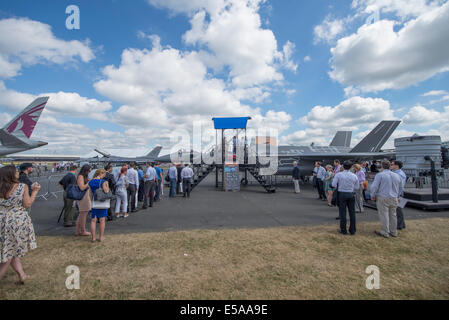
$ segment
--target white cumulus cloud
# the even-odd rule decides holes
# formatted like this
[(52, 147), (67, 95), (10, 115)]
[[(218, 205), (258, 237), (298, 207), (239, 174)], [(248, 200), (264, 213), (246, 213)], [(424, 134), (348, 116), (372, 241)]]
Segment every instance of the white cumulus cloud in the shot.
[(0, 20), (0, 78), (9, 78), (18, 75), (23, 66), (29, 66), (41, 63), (48, 63), (63, 64), (80, 60), (87, 63), (95, 57), (93, 50), (90, 48), (88, 40), (83, 42), (76, 40), (66, 41), (56, 38), (53, 33), (50, 26), (41, 22), (23, 18), (9, 18)]

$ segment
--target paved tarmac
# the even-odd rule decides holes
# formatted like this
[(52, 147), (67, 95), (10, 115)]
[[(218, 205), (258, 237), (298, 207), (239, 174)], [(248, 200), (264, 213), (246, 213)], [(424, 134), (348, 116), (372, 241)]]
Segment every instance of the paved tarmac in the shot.
[[(287, 185), (278, 187), (276, 194), (267, 194), (260, 185), (252, 185), (245, 187), (239, 192), (229, 192), (217, 191), (214, 186), (214, 175), (210, 174), (192, 193), (190, 198), (177, 197), (173, 199), (168, 198), (168, 188), (164, 188), (163, 200), (155, 203), (154, 207), (131, 214), (128, 218), (107, 223), (107, 233), (128, 233), (161, 232), (182, 230), (207, 229), (262, 228), (290, 226), (308, 226), (334, 224), (337, 231), (338, 223), (335, 218), (338, 214), (338, 209), (334, 207), (328, 207), (326, 202), (316, 200), (317, 195), (310, 185), (302, 186), (300, 195), (293, 193), (293, 186)], [(58, 198), (51, 197), (47, 201), (40, 199), (33, 205), (31, 215), (37, 235), (69, 235), (74, 233), (74, 228), (64, 228), (61, 221), (58, 225), (57, 220), (62, 208), (62, 193), (57, 193)], [(429, 212), (406, 208), (406, 220), (436, 217), (449, 217), (449, 211)], [(377, 211), (365, 207), (365, 213), (357, 214), (357, 221), (378, 221)]]

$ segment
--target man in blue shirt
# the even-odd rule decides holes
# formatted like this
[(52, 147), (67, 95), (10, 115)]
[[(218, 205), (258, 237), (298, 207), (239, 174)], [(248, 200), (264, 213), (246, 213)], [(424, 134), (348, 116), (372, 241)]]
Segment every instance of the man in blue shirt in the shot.
[(156, 188), (155, 201), (159, 201), (161, 197), (162, 191), (162, 185), (163, 181), (162, 177), (163, 171), (159, 166), (160, 166), (160, 163), (156, 163), (155, 167), (157, 180), (156, 183)]
[(319, 196), (318, 199), (319, 200), (327, 201), (327, 198), (324, 189), (324, 182), (326, 170), (322, 167), (320, 162), (316, 162), (315, 164), (314, 173), (314, 177), (316, 178), (317, 186), (317, 191)]
[(345, 161), (343, 165), (344, 171), (337, 173), (333, 179), (332, 186), (335, 188), (339, 188), (334, 192), (338, 192), (338, 202), (340, 222), (340, 229), (338, 232), (346, 236), (347, 232), (346, 207), (348, 209), (350, 220), (350, 224), (349, 231), (351, 235), (355, 235), (356, 231), (355, 199), (355, 190), (358, 190), (360, 187), (359, 181), (356, 175), (349, 171), (353, 164), (349, 161)]
[(177, 183), (178, 173), (178, 172), (177, 168), (175, 164), (172, 164), (170, 168), (168, 173), (170, 181), (170, 192), (169, 197), (173, 198), (174, 196), (175, 198), (175, 191)]
[(376, 200), (376, 203), (380, 220), (382, 225), (381, 231), (374, 231), (378, 235), (386, 238), (393, 237), (397, 237), (397, 221), (396, 210), (398, 206), (398, 201), (400, 190), (402, 183), (399, 175), (390, 171), (390, 162), (386, 160), (381, 162), (382, 171), (376, 175), (373, 183), (370, 189), (370, 193), (373, 201)]
[[(401, 180), (401, 185), (399, 193), (400, 198), (401, 196), (402, 198), (404, 194), (404, 190), (407, 178), (405, 173), (404, 173), (402, 169), (403, 165), (402, 161), (394, 160), (391, 165), (391, 167), (392, 171), (400, 176)], [(396, 211), (397, 217), (397, 230), (401, 230), (406, 228), (403, 209), (398, 206)]]
[(137, 171), (138, 173), (139, 184), (138, 193), (138, 200), (139, 202), (143, 202), (144, 198), (144, 183), (143, 179), (144, 173), (141, 166), (139, 166)]

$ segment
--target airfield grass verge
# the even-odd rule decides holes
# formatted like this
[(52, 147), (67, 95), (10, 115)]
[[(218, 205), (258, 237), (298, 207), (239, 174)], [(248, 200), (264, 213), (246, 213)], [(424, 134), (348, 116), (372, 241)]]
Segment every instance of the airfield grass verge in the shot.
[[(268, 229), (208, 230), (158, 233), (115, 235), (106, 235), (105, 243), (91, 243), (88, 238), (62, 237), (38, 237), (38, 249), (31, 252), (23, 259), (24, 269), (31, 277), (24, 286), (16, 285), (17, 275), (10, 269), (0, 284), (0, 299), (449, 299), (449, 219), (426, 219), (407, 222), (407, 229), (399, 233), (399, 238), (382, 239), (372, 232), (380, 227), (378, 223), (360, 223), (356, 237), (342, 236), (336, 233), (337, 226), (272, 228)], [(377, 265), (380, 270), (380, 290), (368, 290), (365, 286), (367, 275), (364, 270), (370, 265)], [(68, 265), (77, 265), (80, 270), (80, 290), (68, 290), (65, 285), (68, 276), (65, 272)]]

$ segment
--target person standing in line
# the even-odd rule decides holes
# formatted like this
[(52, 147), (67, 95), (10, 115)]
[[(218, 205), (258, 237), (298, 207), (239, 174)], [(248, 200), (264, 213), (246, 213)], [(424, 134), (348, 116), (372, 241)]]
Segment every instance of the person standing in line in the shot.
[[(117, 199), (116, 198), (115, 212), (116, 218), (118, 218), (122, 217), (127, 218), (128, 216), (128, 209), (127, 211), (128, 203), (128, 198), (127, 191), (129, 183), (128, 184), (127, 172), (127, 168), (123, 167), (118, 177), (117, 183), (115, 187), (115, 192)], [(120, 207), (122, 208), (121, 213), (120, 215)]]
[(10, 266), (18, 274), (20, 283), (23, 284), (28, 277), (25, 273), (21, 264), (21, 260), (29, 251), (37, 248), (36, 239), (32, 222), (30, 217), (26, 209), (31, 207), (35, 200), (38, 192), (41, 186), (37, 183), (32, 184), (31, 196), (29, 195), (28, 186), (19, 182), (19, 173), (14, 165), (10, 165), (0, 168), (0, 263), (0, 281)]
[(170, 191), (169, 196), (170, 198), (174, 198), (175, 196), (175, 191), (177, 183), (178, 175), (177, 169), (176, 165), (172, 163), (168, 173), (170, 181)]
[(365, 176), (367, 172), (368, 174), (368, 170), (367, 163), (366, 161), (363, 161), (361, 167), (362, 172), (365, 173)]
[(359, 213), (363, 213), (364, 211), (364, 199), (363, 193), (364, 187), (364, 183), (366, 179), (365, 174), (362, 170), (362, 168), (359, 164), (355, 164), (353, 167), (355, 175), (357, 176), (359, 183), (359, 188), (355, 192), (356, 208), (356, 212)]
[(339, 233), (345, 235), (347, 234), (347, 227), (346, 208), (348, 209), (350, 220), (350, 224), (349, 231), (351, 235), (355, 235), (356, 231), (355, 199), (354, 191), (360, 187), (359, 182), (357, 176), (349, 171), (353, 164), (349, 161), (345, 161), (343, 165), (344, 171), (336, 174), (331, 185), (335, 188), (339, 188), (334, 191), (338, 191), (338, 201), (340, 226)]
[(20, 169), (19, 182), (27, 185), (28, 187), (29, 193), (31, 197), (32, 187), (31, 189), (32, 182), (29, 178), (29, 174), (30, 175), (33, 173), (34, 169), (32, 164), (30, 163), (23, 163), (20, 167)]
[(129, 184), (128, 187), (128, 211), (132, 212), (133, 213), (138, 211), (136, 205), (136, 192), (138, 188), (139, 184), (138, 174), (136, 170), (133, 168), (135, 168), (135, 164), (134, 163), (130, 163), (129, 168), (127, 172), (127, 176)]
[(185, 198), (187, 194), (188, 199), (190, 196), (191, 187), (192, 183), (192, 179), (194, 175), (193, 171), (189, 166), (189, 164), (185, 164), (185, 167), (182, 169), (181, 174), (182, 181), (183, 185), (183, 189), (184, 193), (183, 197)]
[(59, 184), (64, 190), (63, 196), (64, 204), (63, 210), (64, 214), (64, 227), (75, 227), (74, 218), (75, 211), (74, 204), (74, 200), (67, 198), (67, 189), (69, 185), (76, 185), (76, 172), (77, 168), (74, 164), (69, 168), (69, 172), (59, 181)]
[[(92, 242), (96, 242), (96, 230), (97, 218), (100, 221), (99, 242), (103, 242), (104, 238), (105, 226), (106, 222), (106, 218), (108, 214), (108, 209), (101, 209), (93, 208), (91, 213), (92, 217), (91, 224), (91, 228)], [(89, 186), (92, 191), (92, 194), (95, 195), (96, 190), (102, 188), (105, 194), (109, 193), (109, 187), (108, 182), (104, 179), (106, 175), (106, 170), (102, 169), (97, 169), (94, 175), (92, 180), (89, 182)]]
[(324, 183), (323, 183), (325, 176), (326, 170), (321, 166), (321, 162), (315, 162), (314, 175), (316, 178), (318, 196), (317, 200), (321, 200), (326, 201), (327, 199), (324, 189)]
[(176, 193), (179, 194), (183, 193), (182, 192), (182, 177), (181, 179), (182, 165), (180, 164), (178, 164), (177, 167), (177, 185)]
[(377, 166), (377, 162), (375, 159), (372, 163), (372, 165), (370, 167), (370, 172), (374, 173), (378, 173), (379, 171), (378, 167)]
[(147, 168), (146, 173), (144, 177), (145, 186), (144, 195), (144, 201), (142, 209), (147, 209), (148, 207), (148, 199), (149, 201), (149, 207), (153, 207), (154, 196), (153, 196), (155, 188), (156, 172), (156, 170), (152, 167), (150, 163), (147, 163)]
[(342, 167), (339, 160), (337, 159), (335, 160), (334, 161), (334, 171), (333, 169), (334, 176), (338, 173), (342, 171)]
[[(402, 171), (403, 165), (402, 161), (394, 160), (392, 163), (391, 167), (392, 171), (400, 176), (401, 180), (401, 185), (399, 193), (399, 197), (403, 197), (404, 195), (404, 190), (407, 178), (407, 177), (403, 170)], [(396, 211), (397, 215), (397, 230), (401, 230), (406, 228), (404, 214), (403, 208), (402, 208), (398, 206)]]
[(85, 195), (83, 196), (82, 200), (78, 201), (79, 213), (76, 223), (76, 231), (75, 236), (91, 236), (91, 233), (87, 232), (85, 227), (88, 213), (92, 208), (92, 200), (91, 202), (92, 196), (91, 191), (88, 184), (89, 182), (89, 175), (92, 170), (92, 168), (87, 164), (83, 166), (78, 174), (77, 181), (77, 185), (81, 191), (86, 191)]
[(160, 200), (161, 199), (163, 179), (163, 170), (158, 166), (161, 164), (157, 163), (156, 162), (154, 169), (155, 167), (156, 173), (156, 189), (155, 200), (156, 202)]
[(324, 188), (325, 192), (327, 195), (328, 202), (328, 206), (332, 207), (332, 201), (333, 195), (334, 189), (333, 191), (332, 183), (334, 176), (334, 174), (333, 169), (331, 165), (327, 165), (326, 168), (326, 172), (324, 182)]
[(144, 174), (143, 170), (141, 166), (139, 166), (137, 171), (138, 171), (139, 184), (138, 193), (138, 202), (143, 202), (144, 198), (144, 182), (143, 178)]
[[(109, 188), (115, 196), (115, 189), (116, 181), (114, 175), (112, 174), (113, 168), (112, 164), (108, 164), (105, 168), (106, 172), (105, 179), (108, 183)], [(109, 209), (108, 210), (108, 215), (107, 219), (108, 221), (112, 221), (114, 220), (113, 209), (113, 201), (111, 198), (111, 204)]]
[(371, 184), (370, 192), (372, 200), (376, 202), (379, 218), (382, 226), (380, 231), (374, 231), (378, 235), (386, 238), (393, 237), (397, 237), (397, 221), (396, 210), (398, 206), (398, 199), (402, 182), (399, 175), (390, 171), (390, 162), (386, 160), (381, 162), (382, 171), (377, 174), (372, 185)]
[(293, 167), (292, 177), (294, 185), (296, 195), (297, 194), (301, 193), (300, 192), (299, 179), (300, 181), (300, 171), (297, 165), (297, 162), (295, 161), (294, 160), (293, 165), (294, 169)]

